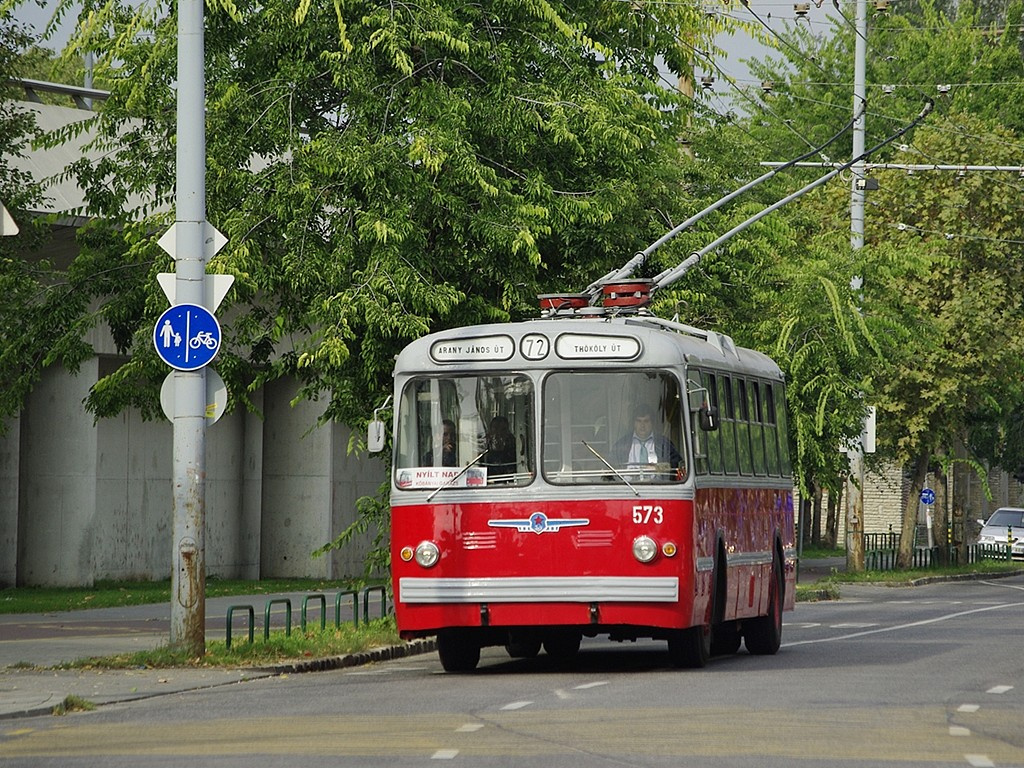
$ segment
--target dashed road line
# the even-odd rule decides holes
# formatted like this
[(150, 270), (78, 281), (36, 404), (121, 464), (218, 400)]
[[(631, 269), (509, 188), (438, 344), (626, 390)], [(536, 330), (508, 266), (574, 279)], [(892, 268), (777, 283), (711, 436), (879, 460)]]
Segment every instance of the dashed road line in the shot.
[(594, 682), (578, 685), (574, 687), (574, 690), (586, 690), (606, 685), (609, 683), (606, 681), (598, 681)]
[(517, 710), (531, 705), (535, 702), (529, 701), (519, 701), (515, 702), (512, 702), (501, 707), (502, 711)]
[(962, 737), (965, 736), (970, 736), (971, 732), (970, 729), (962, 726), (949, 726), (949, 734), (952, 736)]
[(976, 704), (962, 704), (957, 710), (958, 712), (967, 713), (975, 713), (980, 709), (980, 705)]
[(1008, 685), (997, 685), (987, 690), (986, 693), (993, 694), (1003, 694), (1013, 689), (1014, 686)]
[(966, 754), (965, 757), (969, 765), (973, 766), (973, 768), (994, 768), (995, 764), (989, 759), (987, 755), (973, 754)]
[(460, 726), (456, 729), (456, 732), (463, 733), (468, 733), (475, 732), (484, 728), (485, 727), (483, 723), (467, 723)]
[(436, 759), (440, 760), (445, 759), (454, 759), (460, 751), (456, 749), (438, 749), (431, 757), (431, 759)]

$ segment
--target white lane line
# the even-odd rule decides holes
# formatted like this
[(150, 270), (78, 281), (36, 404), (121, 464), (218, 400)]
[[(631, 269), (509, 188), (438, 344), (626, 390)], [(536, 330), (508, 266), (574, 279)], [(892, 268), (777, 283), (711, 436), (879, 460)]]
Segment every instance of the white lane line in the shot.
[(975, 768), (994, 768), (995, 764), (989, 759), (987, 755), (971, 754), (966, 754), (965, 758), (969, 764)]
[(460, 726), (456, 729), (456, 732), (465, 733), (475, 732), (484, 728), (484, 723), (467, 723)]
[(980, 705), (976, 704), (962, 704), (956, 711), (966, 713), (975, 713), (980, 709)]
[(455, 758), (460, 751), (456, 749), (438, 749), (431, 757), (431, 759), (445, 760)]
[(993, 694), (1003, 694), (1013, 689), (1013, 686), (1007, 685), (999, 685), (991, 688), (986, 691), (986, 693)]
[(831, 628), (838, 629), (862, 629), (879, 626), (878, 622), (866, 623), (849, 622), (851, 623), (840, 623), (831, 625)]
[(575, 690), (586, 690), (610, 684), (606, 681), (597, 681), (593, 682), (579, 685), (574, 687)]
[(949, 734), (952, 736), (970, 736), (971, 732), (968, 728), (960, 726), (949, 726)]
[(888, 627), (884, 627), (830, 637), (783, 643), (787, 647), (797, 646), (807, 644), (816, 644), (846, 640), (887, 632), (892, 632), (936, 623), (988, 611), (1009, 608), (1024, 607), (1024, 603), (1004, 603), (1002, 604), (948, 614), (930, 619)]
[(523, 708), (529, 706), (535, 702), (529, 701), (517, 701), (504, 705), (501, 709), (505, 711), (511, 710), (515, 710)]

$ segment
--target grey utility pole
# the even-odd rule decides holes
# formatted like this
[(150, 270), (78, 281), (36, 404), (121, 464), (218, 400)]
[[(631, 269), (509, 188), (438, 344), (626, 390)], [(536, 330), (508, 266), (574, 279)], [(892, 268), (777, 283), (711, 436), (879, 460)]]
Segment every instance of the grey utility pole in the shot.
[[(205, 654), (205, 586), (206, 370), (202, 369), (174, 372), (173, 465), (173, 555), (170, 644), (199, 656)], [(206, 261), (204, 237), (206, 223), (205, 148), (204, 0), (178, 0), (176, 205), (175, 242), (175, 303), (203, 305), (205, 295)]]
[[(864, 504), (864, 449), (863, 436), (848, 449), (849, 471), (846, 494), (847, 528), (847, 568), (852, 571), (862, 571), (865, 566), (863, 540), (864, 524), (863, 520)], [(852, 137), (853, 144), (852, 153), (854, 158), (860, 158), (864, 153), (866, 112), (864, 108), (866, 97), (867, 0), (856, 0), (856, 28), (853, 107), (855, 118)], [(852, 167), (851, 196), (851, 247), (855, 250), (863, 248), (865, 207), (864, 196), (865, 162), (859, 159)], [(863, 280), (857, 276), (851, 282), (854, 290), (859, 290)]]

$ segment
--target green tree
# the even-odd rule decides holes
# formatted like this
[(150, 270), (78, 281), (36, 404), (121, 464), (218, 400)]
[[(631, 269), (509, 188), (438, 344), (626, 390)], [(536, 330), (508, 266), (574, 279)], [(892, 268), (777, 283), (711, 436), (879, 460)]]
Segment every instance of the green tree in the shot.
[[(580, 288), (657, 237), (689, 207), (683, 171), (689, 162), (678, 145), (692, 105), (660, 81), (659, 63), (690, 77), (691, 46), (708, 43), (723, 21), (684, 3), (517, 0), (474, 5), (440, 0), (415, 4), (345, 0), (330, 5), (284, 0), (256, 3), (217, 0), (206, 5), (207, 218), (230, 239), (209, 268), (237, 278), (223, 310), (226, 345), (217, 364), (237, 406), (258, 386), (285, 375), (299, 379), (302, 398), (329, 398), (324, 417), (360, 427), (388, 389), (394, 354), (411, 339), (437, 328), (536, 314), (536, 293)], [(94, 118), (50, 138), (56, 142), (86, 128), (95, 131), (94, 154), (71, 169), (85, 191), (90, 222), (79, 235), (82, 252), (70, 270), (76, 289), (99, 307), (81, 323), (106, 321), (126, 359), (124, 366), (95, 385), (87, 404), (100, 416), (133, 406), (155, 416), (158, 384), (165, 375), (148, 337), (164, 301), (154, 276), (173, 267), (155, 241), (170, 223), (174, 180), (176, 32), (170, 3), (135, 9), (130, 2), (89, 5), (66, 56), (94, 51), (97, 77), (112, 92)], [(83, 326), (74, 326), (64, 337), (66, 348), (78, 350)]]
[[(872, 173), (882, 188), (868, 195), (866, 243), (853, 273), (864, 277), (864, 290), (856, 299), (871, 339), (880, 351), (875, 364), (854, 374), (843, 365), (840, 370), (879, 410), (880, 458), (910, 469), (913, 486), (903, 518), (901, 565), (909, 565), (919, 491), (928, 472), (945, 473), (963, 443), (974, 449), (965, 459), (980, 469), (984, 462), (1011, 462), (1012, 416), (1019, 403), (1021, 316), (1015, 311), (1022, 286), (1014, 254), (1021, 238), (1015, 199), (1018, 185), (1004, 174), (885, 171)], [(906, 145), (890, 147), (870, 160), (939, 165), (1015, 165), (1019, 138), (1019, 99), (1022, 65), (1016, 32), (980, 28), (974, 7), (961, 3), (956, 17), (947, 17), (931, 3), (922, 3), (913, 19), (898, 13), (873, 22), (869, 35), (869, 146), (915, 112), (925, 98), (936, 97), (936, 115), (905, 138)], [(806, 41), (802, 56), (792, 55), (788, 88), (777, 85), (787, 79), (777, 64), (762, 64), (759, 73), (776, 81), (775, 107), (800, 124), (848, 100), (852, 68), (853, 35), (838, 30), (827, 42)], [(834, 188), (829, 195), (813, 196), (799, 205), (815, 213), (826, 229), (845, 208), (848, 192)], [(750, 121), (750, 131), (778, 149), (793, 145), (792, 132)], [(1007, 10), (1007, 19), (1021, 19), (1018, 3)], [(953, 85), (937, 92), (934, 83)], [(942, 531), (946, 521), (940, 516), (936, 523)]]

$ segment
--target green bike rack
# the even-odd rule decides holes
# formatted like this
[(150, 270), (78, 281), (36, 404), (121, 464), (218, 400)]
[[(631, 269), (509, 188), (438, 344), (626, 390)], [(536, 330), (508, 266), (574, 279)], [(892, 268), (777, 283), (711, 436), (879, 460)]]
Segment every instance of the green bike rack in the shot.
[(381, 586), (372, 586), (364, 588), (362, 592), (363, 596), (363, 612), (364, 622), (369, 622), (369, 606), (370, 594), (379, 591), (380, 595), (381, 611), (381, 618), (387, 615), (387, 597), (385, 587)]
[(335, 598), (335, 627), (338, 628), (341, 624), (341, 605), (343, 597), (350, 596), (352, 599), (352, 604), (353, 622), (354, 626), (358, 627), (359, 621), (358, 598), (357, 594), (355, 590), (347, 590), (338, 593)]
[(227, 608), (226, 627), (226, 648), (230, 650), (232, 642), (232, 626), (233, 614), (236, 609), (246, 610), (248, 615), (248, 641), (250, 645), (254, 642), (254, 608), (250, 605), (234, 605)]
[(321, 632), (326, 628), (326, 598), (324, 594), (317, 594), (310, 594), (303, 597), (301, 608), (301, 630), (305, 633), (307, 626), (307, 609), (308, 603), (311, 599), (320, 601), (320, 614)]
[(264, 637), (265, 641), (269, 639), (271, 609), (274, 604), (283, 604), (286, 608), (286, 636), (290, 636), (291, 632), (292, 614), (292, 607), (290, 598), (278, 598), (269, 600), (266, 605), (265, 612)]

